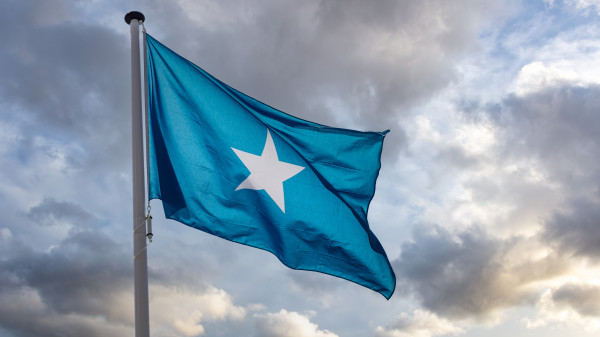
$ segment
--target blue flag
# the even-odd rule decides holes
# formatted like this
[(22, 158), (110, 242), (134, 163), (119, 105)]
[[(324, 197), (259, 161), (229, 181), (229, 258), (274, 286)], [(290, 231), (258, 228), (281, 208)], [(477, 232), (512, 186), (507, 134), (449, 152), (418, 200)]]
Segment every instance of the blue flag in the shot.
[(161, 199), (166, 217), (225, 239), (269, 251), (289, 268), (316, 271), (340, 277), (377, 291), (389, 299), (395, 290), (395, 276), (383, 247), (370, 229), (367, 220), (367, 210), (375, 191), (375, 183), (380, 167), (380, 158), (385, 132), (362, 132), (324, 126), (288, 115), (235, 90), (175, 53), (148, 35), (147, 48), (149, 111), (149, 198)]

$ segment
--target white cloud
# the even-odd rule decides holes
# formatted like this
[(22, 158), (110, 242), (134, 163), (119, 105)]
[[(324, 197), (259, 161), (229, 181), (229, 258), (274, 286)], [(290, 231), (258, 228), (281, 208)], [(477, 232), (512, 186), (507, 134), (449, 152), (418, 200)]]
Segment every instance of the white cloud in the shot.
[(516, 83), (516, 87), (515, 91), (520, 95), (525, 95), (531, 92), (538, 91), (545, 87), (557, 85), (567, 82), (575, 81), (579, 78), (575, 70), (569, 67), (559, 67), (558, 65), (546, 66), (543, 62), (538, 61), (525, 65), (520, 71)]
[(12, 233), (10, 229), (8, 228), (0, 228), (0, 240), (9, 239), (13, 238), (12, 237)]
[[(572, 11), (585, 15), (589, 15), (591, 11), (595, 10), (596, 14), (600, 14), (600, 0), (562, 0), (562, 4), (566, 7)], [(552, 8), (552, 7), (556, 6), (556, 0), (543, 0), (547, 5)]]
[(463, 329), (457, 326), (447, 319), (440, 318), (434, 314), (423, 310), (415, 310), (411, 316), (406, 313), (403, 313), (387, 326), (383, 327), (380, 326), (376, 328), (376, 337), (432, 337), (445, 335), (449, 334), (456, 335), (463, 333)]
[[(587, 316), (578, 311), (578, 306), (583, 303), (562, 303), (556, 300), (556, 295), (560, 288), (556, 289), (547, 289), (542, 295), (536, 307), (537, 315), (534, 319), (526, 317), (521, 320), (529, 329), (537, 329), (549, 326), (564, 326), (569, 327), (575, 335), (575, 331), (595, 332), (600, 331), (600, 317), (596, 316)], [(598, 300), (598, 292), (595, 291), (594, 299)], [(597, 307), (598, 303), (592, 303)]]
[(150, 315), (153, 329), (156, 334), (163, 336), (176, 336), (183, 335), (188, 337), (204, 335), (205, 329), (202, 323), (207, 322), (228, 320), (241, 321), (245, 316), (246, 310), (242, 307), (234, 304), (230, 295), (221, 289), (210, 288), (202, 294), (191, 290), (174, 287), (156, 286), (150, 286)]
[(600, 1), (598, 0), (565, 0), (565, 3), (573, 8), (586, 14), (589, 14), (590, 9), (591, 10), (595, 10), (597, 14), (600, 14)]
[(289, 312), (283, 308), (280, 312), (276, 313), (259, 314), (255, 315), (257, 336), (264, 337), (337, 337), (338, 335), (327, 330), (319, 330), (317, 324), (311, 323), (308, 316), (295, 312)]
[(566, 84), (577, 86), (587, 86), (600, 83), (600, 40), (598, 36), (598, 25), (590, 24), (560, 33), (542, 46), (536, 45), (523, 49), (521, 57), (525, 60), (530, 60), (520, 70), (511, 89), (520, 96), (539, 91), (548, 87)]

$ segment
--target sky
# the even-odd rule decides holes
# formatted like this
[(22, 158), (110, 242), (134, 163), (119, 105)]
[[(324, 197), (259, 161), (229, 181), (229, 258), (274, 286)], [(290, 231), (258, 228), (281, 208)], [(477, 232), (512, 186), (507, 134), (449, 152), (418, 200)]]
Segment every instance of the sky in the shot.
[(384, 246), (397, 277), (397, 289), (389, 301), (376, 292), (336, 277), (286, 268), (272, 254), (214, 237), (165, 218), (159, 200), (152, 200), (154, 242), (148, 247), (151, 333), (155, 336), (343, 337), (542, 336), (598, 336), (600, 325), (600, 132), (600, 0), (454, 0), (391, 1), (167, 0), (132, 1), (0, 0), (0, 311), (0, 336), (133, 336), (133, 304), (130, 35), (123, 16), (134, 9), (146, 15), (145, 29), (161, 42), (231, 86), (292, 115), (326, 125), (369, 131), (391, 130), (385, 140), (376, 193), (369, 210), (370, 227)]

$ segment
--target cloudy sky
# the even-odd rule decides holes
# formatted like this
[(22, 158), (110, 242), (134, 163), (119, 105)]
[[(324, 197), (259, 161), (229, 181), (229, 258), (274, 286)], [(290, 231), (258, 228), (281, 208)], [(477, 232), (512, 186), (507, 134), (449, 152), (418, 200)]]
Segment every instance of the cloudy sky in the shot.
[(163, 218), (160, 201), (152, 201), (155, 240), (149, 249), (151, 332), (156, 336), (342, 337), (525, 336), (597, 336), (600, 331), (600, 42), (600, 0), (470, 0), (292, 1), (266, 0), (164, 0), (134, 1), (0, 0), (0, 336), (131, 336), (133, 332), (133, 280), (131, 205), (130, 36), (122, 17), (133, 9), (146, 14), (146, 30), (164, 44), (237, 89), (293, 115), (328, 125), (374, 131), (392, 129), (384, 144), (383, 165), (369, 215), (371, 226), (389, 255), (399, 282), (394, 296), (388, 301), (377, 293), (335, 277), (287, 269), (272, 254), (216, 238)]

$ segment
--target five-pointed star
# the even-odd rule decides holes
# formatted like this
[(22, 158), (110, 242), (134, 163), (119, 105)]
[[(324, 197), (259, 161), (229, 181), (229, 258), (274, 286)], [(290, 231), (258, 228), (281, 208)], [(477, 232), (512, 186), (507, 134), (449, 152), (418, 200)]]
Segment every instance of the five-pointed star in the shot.
[(279, 161), (274, 143), (268, 129), (267, 130), (267, 139), (262, 154), (259, 156), (232, 148), (232, 149), (251, 173), (236, 189), (236, 191), (241, 189), (264, 190), (268, 194), (285, 214), (284, 191), (283, 182), (302, 171), (305, 167)]

